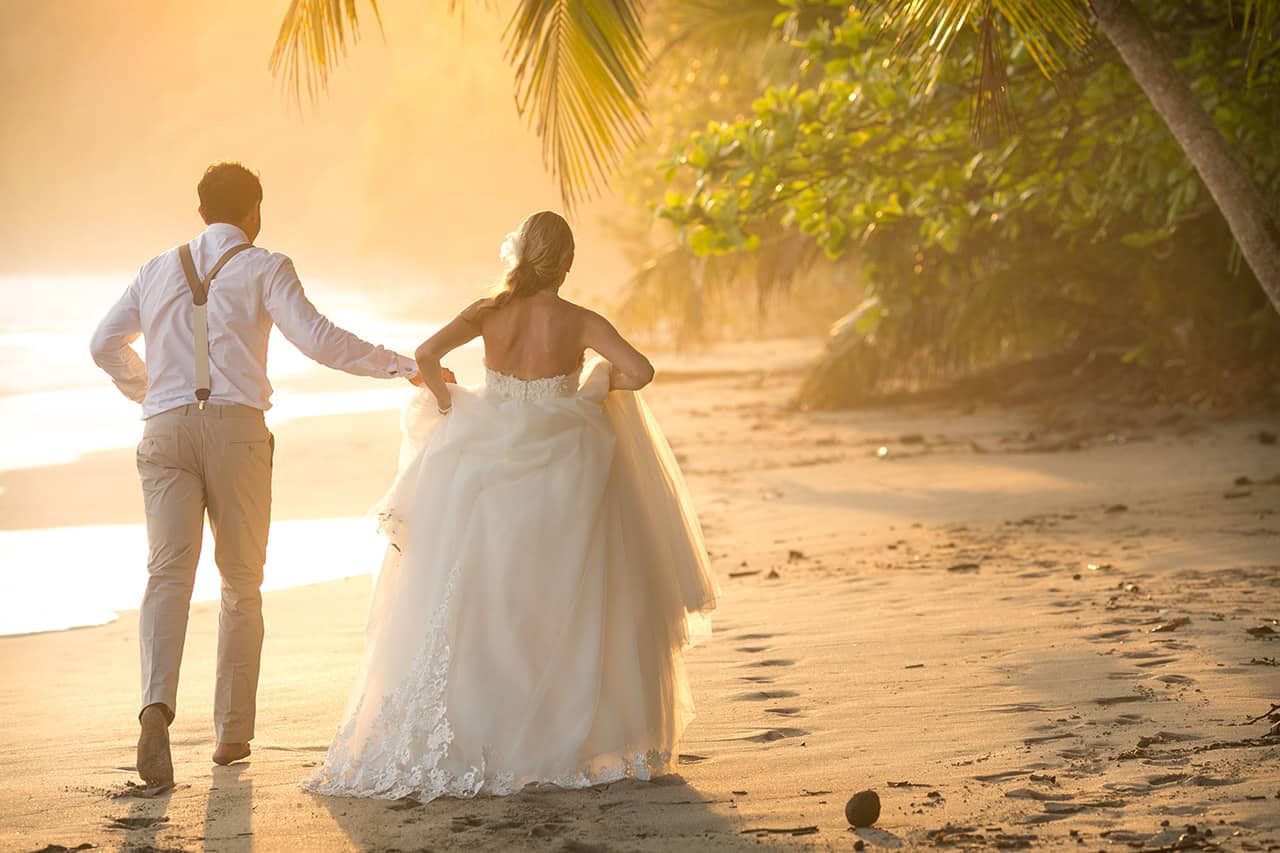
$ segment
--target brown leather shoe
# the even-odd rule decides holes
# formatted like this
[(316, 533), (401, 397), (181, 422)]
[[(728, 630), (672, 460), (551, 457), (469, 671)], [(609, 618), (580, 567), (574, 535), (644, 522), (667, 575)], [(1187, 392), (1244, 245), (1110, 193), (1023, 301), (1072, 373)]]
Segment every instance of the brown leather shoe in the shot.
[(217, 765), (225, 766), (248, 757), (252, 753), (248, 743), (226, 743), (218, 742), (212, 759)]
[(140, 717), (141, 730), (137, 748), (136, 769), (147, 787), (172, 787), (174, 783), (173, 771), (168, 730), (169, 722), (164, 709), (158, 705), (151, 705), (144, 709)]

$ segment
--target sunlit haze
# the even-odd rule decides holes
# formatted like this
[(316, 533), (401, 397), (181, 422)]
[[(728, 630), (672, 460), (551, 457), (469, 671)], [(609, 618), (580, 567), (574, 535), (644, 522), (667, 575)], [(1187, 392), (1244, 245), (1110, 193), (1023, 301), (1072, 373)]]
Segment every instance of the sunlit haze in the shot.
[[(238, 159), (260, 172), (265, 188), (264, 227), (258, 244), (292, 255), (303, 280), (328, 290), (355, 289), (375, 304), (444, 311), (493, 284), (501, 237), (532, 210), (561, 206), (554, 184), (541, 165), (539, 142), (514, 112), (511, 68), (502, 60), (502, 14), (472, 4), (465, 19), (447, 14), (444, 3), (381, 2), (385, 37), (367, 14), (361, 40), (332, 77), (329, 93), (299, 109), (268, 71), (267, 60), (285, 4), (229, 0), (212, 16), (200, 4), (23, 2), (7, 6), (0, 50), (6, 105), (0, 116), (0, 182), (6, 197), (0, 216), (0, 275), (119, 275), (120, 288), (143, 261), (199, 231), (195, 185), (206, 164), (219, 159)], [(594, 211), (586, 209), (575, 219), (583, 251), (571, 287), (605, 297), (615, 292), (622, 270), (615, 249), (592, 239)], [(66, 297), (105, 304), (110, 297), (78, 291)]]

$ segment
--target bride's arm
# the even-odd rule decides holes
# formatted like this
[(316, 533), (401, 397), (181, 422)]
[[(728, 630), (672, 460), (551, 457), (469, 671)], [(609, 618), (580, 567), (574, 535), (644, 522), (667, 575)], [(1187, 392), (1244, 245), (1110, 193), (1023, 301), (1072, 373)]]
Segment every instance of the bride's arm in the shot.
[(606, 318), (594, 312), (587, 312), (584, 328), (584, 345), (598, 353), (610, 362), (613, 367), (611, 374), (611, 390), (638, 390), (651, 382), (654, 376), (654, 369), (648, 359), (624, 338)]
[(444, 378), (440, 362), (445, 355), (480, 335), (479, 307), (484, 299), (465, 309), (456, 317), (417, 347), (415, 357), (424, 384), (436, 398), (438, 409), (443, 413), (452, 407), (451, 396)]

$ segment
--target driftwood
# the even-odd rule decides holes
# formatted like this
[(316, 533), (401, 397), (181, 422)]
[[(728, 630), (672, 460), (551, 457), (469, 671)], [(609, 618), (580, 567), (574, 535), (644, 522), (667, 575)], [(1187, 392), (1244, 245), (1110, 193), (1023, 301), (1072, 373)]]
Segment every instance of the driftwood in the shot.
[(783, 828), (774, 828), (764, 827), (745, 829), (740, 832), (743, 834), (785, 834), (796, 836), (815, 834), (819, 833), (819, 828), (815, 825), (810, 826)]

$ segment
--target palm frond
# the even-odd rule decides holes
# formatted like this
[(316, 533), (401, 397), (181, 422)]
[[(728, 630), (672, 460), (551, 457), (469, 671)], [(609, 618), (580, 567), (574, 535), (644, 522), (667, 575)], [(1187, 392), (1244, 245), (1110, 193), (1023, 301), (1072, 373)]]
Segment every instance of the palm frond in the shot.
[(992, 0), (995, 9), (1010, 25), (1042, 73), (1050, 80), (1065, 70), (1068, 64), (1057, 46), (1059, 42), (1071, 51), (1083, 50), (1092, 38), (1093, 32), (1089, 6), (1082, 0)]
[(978, 26), (978, 57), (979, 67), (970, 114), (970, 127), (973, 137), (981, 139), (1000, 138), (1016, 123), (1008, 93), (1005, 60), (1000, 37), (991, 4), (987, 2)]
[(868, 4), (869, 20), (877, 20), (895, 35), (894, 50), (898, 55), (913, 57), (918, 63), (918, 84), (926, 87), (932, 85), (957, 38), (968, 28), (976, 28), (978, 39), (976, 78), (972, 127), (976, 136), (1001, 132), (1012, 124), (1013, 116), (1007, 93), (1000, 23), (1005, 21), (1042, 73), (1052, 80), (1067, 68), (1064, 48), (1068, 51), (1083, 50), (1092, 37), (1092, 25), (1087, 0), (873, 0)]
[(522, 0), (504, 34), (508, 59), (515, 67), (517, 111), (531, 122), (542, 141), (544, 162), (558, 181), (564, 205), (569, 209), (599, 187), (626, 148), (637, 142), (643, 129), (644, 111), (640, 85), (648, 63), (639, 0)]
[(1246, 61), (1247, 81), (1251, 84), (1256, 73), (1263, 61), (1280, 43), (1280, 3), (1275, 0), (1245, 0), (1244, 4), (1242, 28), (1249, 43)]
[[(642, 0), (521, 0), (504, 33), (508, 60), (515, 66), (516, 107), (521, 116), (529, 118), (542, 142), (544, 161), (557, 179), (566, 209), (599, 187), (625, 149), (638, 140), (645, 120), (640, 85), (648, 64), (646, 43), (641, 26)], [(325, 88), (331, 73), (359, 37), (357, 0), (291, 0), (270, 55), (269, 68), (300, 103), (304, 93), (313, 101)], [(465, 15), (467, 0), (448, 0), (448, 11)], [(368, 0), (380, 28), (382, 23), (376, 0)]]
[[(274, 77), (283, 77), (284, 86), (300, 104), (304, 90), (310, 100), (315, 100), (327, 85), (330, 72), (346, 54), (348, 43), (355, 44), (359, 38), (357, 0), (291, 0), (278, 32), (269, 60), (269, 68)], [(376, 0), (368, 2), (381, 30), (381, 19)]]

